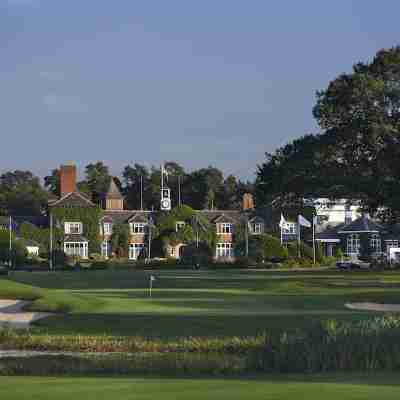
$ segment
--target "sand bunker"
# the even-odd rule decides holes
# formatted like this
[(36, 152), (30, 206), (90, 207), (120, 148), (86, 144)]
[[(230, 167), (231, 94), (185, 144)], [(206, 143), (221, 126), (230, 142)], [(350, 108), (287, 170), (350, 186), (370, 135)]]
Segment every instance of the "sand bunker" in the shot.
[(35, 321), (39, 319), (47, 317), (53, 314), (50, 313), (36, 312), (26, 312), (22, 309), (30, 302), (18, 300), (0, 300), (0, 327), (4, 326), (8, 326), (14, 328), (29, 328), (30, 324)]
[(384, 304), (367, 302), (364, 302), (360, 303), (346, 303), (345, 306), (346, 307), (350, 309), (357, 310), (373, 311), (388, 312), (400, 312), (400, 304)]

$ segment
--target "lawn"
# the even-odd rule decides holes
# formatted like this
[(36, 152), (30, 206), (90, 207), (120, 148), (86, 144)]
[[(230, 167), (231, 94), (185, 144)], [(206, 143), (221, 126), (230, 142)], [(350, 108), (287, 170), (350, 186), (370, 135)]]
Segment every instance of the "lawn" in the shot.
[(41, 400), (53, 399), (98, 400), (106, 399), (121, 400), (134, 400), (161, 399), (166, 400), (227, 399), (232, 400), (236, 399), (265, 400), (306, 399), (311, 400), (315, 399), (334, 400), (341, 398), (348, 400), (359, 400), (370, 399), (391, 400), (398, 399), (400, 395), (400, 386), (398, 382), (398, 375), (391, 374), (372, 376), (373, 375), (344, 375), (294, 376), (279, 377), (267, 376), (250, 379), (194, 379), (122, 378), (94, 377), (84, 378), (0, 377), (0, 398), (10, 400), (36, 399)]
[[(371, 301), (400, 303), (400, 273), (316, 271), (311, 272), (269, 271), (158, 271), (148, 272), (128, 270), (108, 271), (14, 273), (9, 279), (15, 282), (40, 288), (47, 294), (43, 298), (36, 300), (33, 307), (37, 309), (49, 309), (55, 305), (68, 303), (70, 313), (51, 317), (39, 322), (37, 330), (51, 333), (131, 336), (135, 335), (151, 337), (216, 336), (255, 335), (264, 331), (296, 329), (322, 319), (357, 319), (370, 317), (373, 313), (348, 310), (343, 305), (349, 301)], [(151, 299), (148, 288), (150, 274), (156, 275)], [(6, 285), (8, 280), (0, 280), (0, 298)]]

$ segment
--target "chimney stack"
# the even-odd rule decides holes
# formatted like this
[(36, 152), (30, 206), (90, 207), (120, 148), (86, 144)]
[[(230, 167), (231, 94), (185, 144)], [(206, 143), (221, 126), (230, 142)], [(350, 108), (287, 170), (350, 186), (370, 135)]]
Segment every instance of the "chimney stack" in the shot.
[(245, 193), (243, 196), (243, 202), (242, 206), (243, 210), (249, 210), (254, 209), (254, 201), (253, 197), (251, 193)]
[(76, 166), (72, 163), (68, 163), (70, 164), (62, 165), (60, 167), (60, 196), (62, 197), (67, 194), (76, 191)]

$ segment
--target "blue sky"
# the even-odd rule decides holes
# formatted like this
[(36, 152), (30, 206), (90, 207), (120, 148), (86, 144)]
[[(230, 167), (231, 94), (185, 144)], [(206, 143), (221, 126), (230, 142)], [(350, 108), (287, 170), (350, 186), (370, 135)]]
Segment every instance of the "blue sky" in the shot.
[(301, 135), (319, 130), (311, 116), (316, 90), (323, 89), (338, 74), (349, 71), (355, 62), (370, 60), (379, 48), (395, 46), (400, 36), (400, 2), (394, 0), (378, 1), (258, 0), (142, 0), (0, 0), (0, 93), (2, 150), (0, 170), (30, 169), (42, 177), (62, 162), (76, 161), (81, 170), (88, 162), (104, 160), (115, 174), (119, 174), (123, 166), (131, 162), (159, 165), (162, 160), (177, 160), (189, 170), (210, 164), (243, 178), (253, 178), (257, 165), (263, 161), (265, 153)]

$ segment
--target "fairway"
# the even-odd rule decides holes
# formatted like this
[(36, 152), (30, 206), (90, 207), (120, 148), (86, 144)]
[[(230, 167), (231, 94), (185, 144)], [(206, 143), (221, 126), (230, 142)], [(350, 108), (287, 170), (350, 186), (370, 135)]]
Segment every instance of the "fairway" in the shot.
[[(110, 271), (15, 273), (9, 278), (15, 281), (43, 288), (55, 289), (56, 293), (90, 300), (82, 310), (77, 302), (71, 313), (53, 316), (37, 323), (37, 330), (53, 333), (74, 334), (106, 334), (126, 336), (136, 335), (150, 337), (215, 336), (255, 335), (266, 331), (279, 330), (290, 330), (306, 326), (315, 321), (333, 318), (345, 320), (371, 317), (374, 313), (345, 309), (344, 304), (349, 301), (356, 302), (368, 301), (394, 303), (400, 303), (400, 274), (396, 272), (377, 273), (373, 272), (345, 272), (316, 270), (311, 272), (243, 271), (239, 270), (221, 271), (159, 271), (147, 272), (130, 270)], [(148, 285), (150, 274), (156, 275), (152, 297), (149, 297)]]
[(29, 399), (46, 400), (50, 399), (65, 400), (72, 398), (76, 400), (130, 400), (161, 399), (165, 400), (236, 399), (264, 400), (307, 399), (312, 400), (316, 399), (333, 400), (340, 398), (348, 400), (363, 400), (368, 399), (393, 400), (398, 399), (400, 395), (400, 387), (398, 383), (398, 376), (391, 374), (384, 376), (336, 376), (293, 376), (276, 378), (267, 376), (254, 379), (228, 379), (224, 380), (216, 379), (169, 379), (147, 378), (143, 379), (131, 378), (50, 378), (0, 377), (0, 399), (19, 400)]

